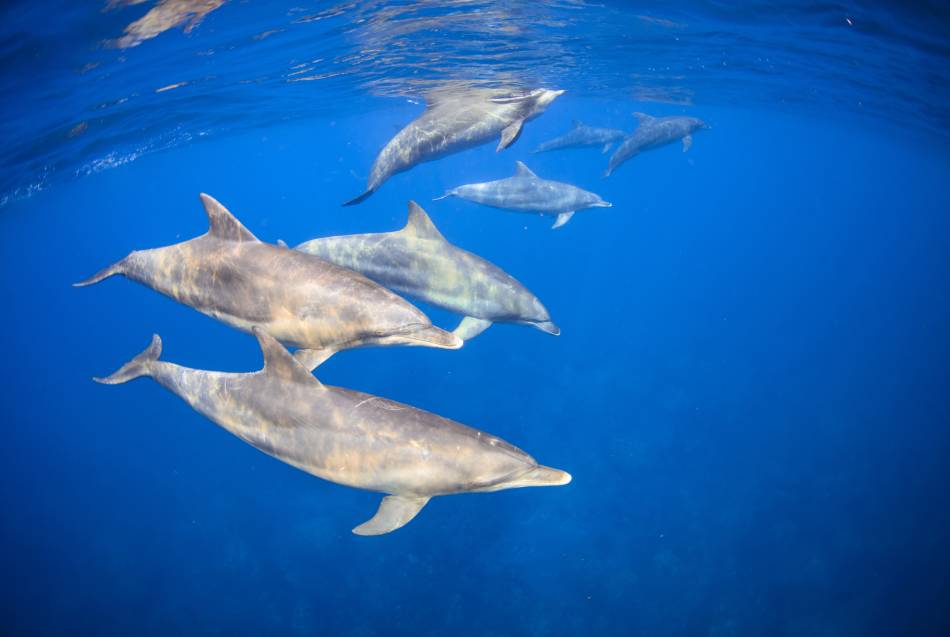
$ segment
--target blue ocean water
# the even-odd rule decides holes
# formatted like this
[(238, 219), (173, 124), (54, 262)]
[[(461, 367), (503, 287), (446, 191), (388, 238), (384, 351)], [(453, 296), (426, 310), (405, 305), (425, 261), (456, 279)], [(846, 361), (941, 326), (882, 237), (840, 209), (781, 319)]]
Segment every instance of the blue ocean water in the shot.
[[(779, 636), (940, 635), (950, 630), (950, 514), (947, 503), (950, 246), (950, 20), (942, 3), (757, 3), (419, 2), (279, 3), (163, 0), (157, 3), (6, 3), (0, 10), (0, 140), (0, 322), (6, 363), (0, 368), (6, 437), (2, 450), (0, 561), (6, 581), (0, 632), (13, 635), (624, 635)], [(253, 372), (262, 362), (254, 339), (121, 277), (81, 290), (69, 286), (135, 249), (167, 245), (206, 231), (199, 192), (212, 193), (262, 240), (296, 243), (318, 236), (395, 230), (405, 224), (407, 200), (421, 203), (446, 238), (502, 267), (538, 294), (563, 332), (557, 338), (522, 326), (496, 325), (458, 350), (371, 348), (341, 352), (315, 371), (321, 381), (399, 400), (496, 434), (574, 477), (569, 486), (435, 498), (409, 525), (388, 535), (364, 539), (349, 530), (373, 514), (381, 496), (324, 482), (271, 458), (229, 435), (147, 378), (113, 388), (92, 383), (143, 349), (154, 331), (164, 338), (163, 359), (202, 369)], [(496, 154), (494, 142), (396, 175), (360, 207), (339, 207), (362, 190), (374, 156), (392, 135), (422, 111), (423, 93), (447, 81), (567, 89), (510, 149)], [(518, 159), (545, 176), (602, 194), (614, 207), (579, 211), (566, 227), (550, 231), (551, 218), (493, 210), (455, 199), (432, 201), (450, 186), (510, 176)], [(595, 149), (531, 155), (536, 144), (567, 131), (572, 121), (633, 130), (632, 111), (701, 117), (710, 124), (685, 154), (678, 143), (643, 153), (604, 180), (607, 157)], [(422, 305), (436, 324), (452, 329), (459, 318)]]

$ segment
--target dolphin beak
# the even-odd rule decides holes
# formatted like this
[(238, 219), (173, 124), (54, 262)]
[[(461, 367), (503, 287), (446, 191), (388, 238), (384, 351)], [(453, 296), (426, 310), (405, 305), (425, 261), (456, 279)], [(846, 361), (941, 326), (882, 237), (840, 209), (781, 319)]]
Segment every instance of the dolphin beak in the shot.
[(612, 207), (612, 203), (604, 201), (601, 201), (593, 205), (596, 207), (603, 207), (608, 208)]
[(568, 473), (560, 470), (538, 465), (529, 470), (517, 478), (505, 484), (505, 488), (543, 486), (558, 486), (565, 485), (571, 482), (572, 476)]
[(407, 338), (419, 342), (416, 344), (427, 346), (448, 349), (460, 349), (465, 342), (453, 333), (444, 330), (435, 326), (430, 325), (405, 335)]

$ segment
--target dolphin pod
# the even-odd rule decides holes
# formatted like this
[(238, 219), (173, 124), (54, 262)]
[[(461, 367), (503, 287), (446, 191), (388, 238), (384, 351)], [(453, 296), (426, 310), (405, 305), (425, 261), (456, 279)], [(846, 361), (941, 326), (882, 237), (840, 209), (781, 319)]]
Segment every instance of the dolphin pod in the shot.
[(442, 235), (422, 208), (410, 200), (408, 222), (404, 228), (395, 232), (318, 238), (299, 245), (296, 249), (358, 272), (389, 288), (465, 317), (454, 333), (465, 341), (487, 329), (494, 321), (525, 324), (557, 336), (560, 331), (541, 302), (518, 281), (491, 263), (448, 242)]
[(540, 144), (533, 152), (539, 153), (557, 150), (595, 146), (601, 147), (601, 152), (606, 154), (615, 141), (623, 139), (626, 135), (622, 130), (605, 128), (590, 127), (575, 119), (572, 130), (565, 134)]
[(658, 118), (637, 112), (632, 114), (638, 119), (639, 123), (635, 131), (618, 147), (609, 160), (608, 168), (604, 176), (610, 176), (614, 170), (627, 160), (645, 150), (653, 149), (678, 140), (682, 140), (684, 153), (692, 146), (692, 132), (708, 127), (703, 121), (697, 118), (681, 116), (662, 117)]
[(522, 162), (516, 160), (516, 171), (512, 177), (494, 181), (464, 185), (451, 189), (438, 199), (453, 196), (496, 208), (527, 212), (557, 215), (553, 228), (561, 227), (569, 221), (576, 211), (593, 207), (612, 207), (610, 203), (605, 201), (598, 195), (569, 184), (539, 178)]
[(201, 199), (209, 220), (209, 232), (196, 238), (166, 247), (135, 252), (74, 286), (87, 286), (118, 274), (143, 284), (203, 313), (246, 332), (258, 325), (280, 341), (301, 348), (296, 355), (309, 366), (314, 366), (338, 350), (369, 345), (417, 345), (454, 349), (463, 345), (460, 338), (434, 326), (422, 312), (397, 295), (357, 273), (295, 250), (258, 241), (223, 205), (203, 193)]
[(563, 90), (536, 89), (524, 92), (496, 89), (468, 89), (461, 90), (446, 89), (428, 94), (426, 110), (394, 136), (380, 152), (373, 164), (365, 191), (360, 195), (344, 203), (345, 207), (360, 203), (371, 195), (391, 176), (409, 169), (419, 164), (480, 145), (500, 136), (496, 151), (501, 151), (515, 142), (521, 133), (524, 123), (540, 115), (554, 99), (563, 94)]
[(400, 528), (413, 519), (432, 497), (460, 493), (490, 492), (519, 487), (565, 485), (572, 479), (568, 473), (540, 465), (522, 450), (494, 436), (413, 407), (355, 391), (323, 385), (279, 343), (260, 328), (253, 328), (264, 356), (264, 368), (255, 373), (227, 373), (191, 369), (159, 360), (162, 342), (156, 334), (148, 348), (109, 377), (95, 379), (102, 384), (119, 384), (147, 375), (189, 404), (192, 408), (253, 447), (310, 474), (338, 484), (387, 494), (373, 517), (352, 530), (356, 535), (381, 535)]

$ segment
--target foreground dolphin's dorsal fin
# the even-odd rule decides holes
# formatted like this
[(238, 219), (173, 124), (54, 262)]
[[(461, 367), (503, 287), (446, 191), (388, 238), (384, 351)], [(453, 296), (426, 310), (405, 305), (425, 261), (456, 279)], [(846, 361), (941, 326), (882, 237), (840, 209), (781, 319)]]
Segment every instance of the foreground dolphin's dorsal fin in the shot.
[(655, 118), (645, 113), (639, 112), (633, 112), (632, 115), (642, 124), (654, 119)]
[(422, 239), (439, 240), (446, 241), (423, 208), (413, 200), (408, 201), (408, 219), (405, 227), (400, 232), (406, 235)]
[(209, 222), (209, 228), (208, 235), (219, 239), (240, 242), (258, 242), (257, 238), (232, 215), (225, 207), (212, 197), (202, 192), (200, 198), (204, 206)]
[(469, 316), (465, 316), (462, 320), (453, 333), (464, 341), (470, 340), (484, 331), (492, 325), (492, 321)]
[(354, 528), (352, 532), (357, 535), (368, 536), (385, 534), (402, 527), (414, 518), (430, 499), (429, 497), (419, 497), (390, 495), (383, 498), (375, 515), (369, 520)]
[(284, 241), (282, 239), (278, 239), (275, 244), (279, 246), (279, 247), (288, 248), (289, 248), (288, 244)]
[(258, 341), (264, 357), (264, 365), (262, 372), (269, 375), (273, 375), (287, 381), (320, 384), (318, 380), (282, 345), (275, 339), (259, 327), (254, 326), (252, 331)]
[(520, 161), (516, 161), (515, 177), (532, 177), (537, 178), (537, 175), (527, 167), (524, 163)]

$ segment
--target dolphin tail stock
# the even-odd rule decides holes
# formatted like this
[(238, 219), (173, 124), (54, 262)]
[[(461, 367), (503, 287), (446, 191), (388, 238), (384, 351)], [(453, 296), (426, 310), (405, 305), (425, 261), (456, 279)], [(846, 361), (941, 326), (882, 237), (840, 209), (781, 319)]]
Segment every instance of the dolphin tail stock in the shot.
[(73, 287), (83, 287), (92, 285), (112, 276), (125, 273), (125, 267), (128, 257), (121, 260), (106, 267), (100, 270), (93, 275), (81, 281), (72, 284)]
[(162, 341), (158, 334), (153, 334), (151, 344), (142, 352), (125, 364), (112, 374), (106, 377), (94, 377), (93, 381), (103, 384), (119, 384), (124, 383), (142, 376), (150, 375), (151, 371), (150, 367), (152, 363), (158, 360), (162, 351)]
[(358, 196), (343, 203), (342, 206), (346, 207), (347, 206), (357, 205), (357, 204), (361, 203), (371, 196), (375, 191), (375, 189), (368, 189)]

